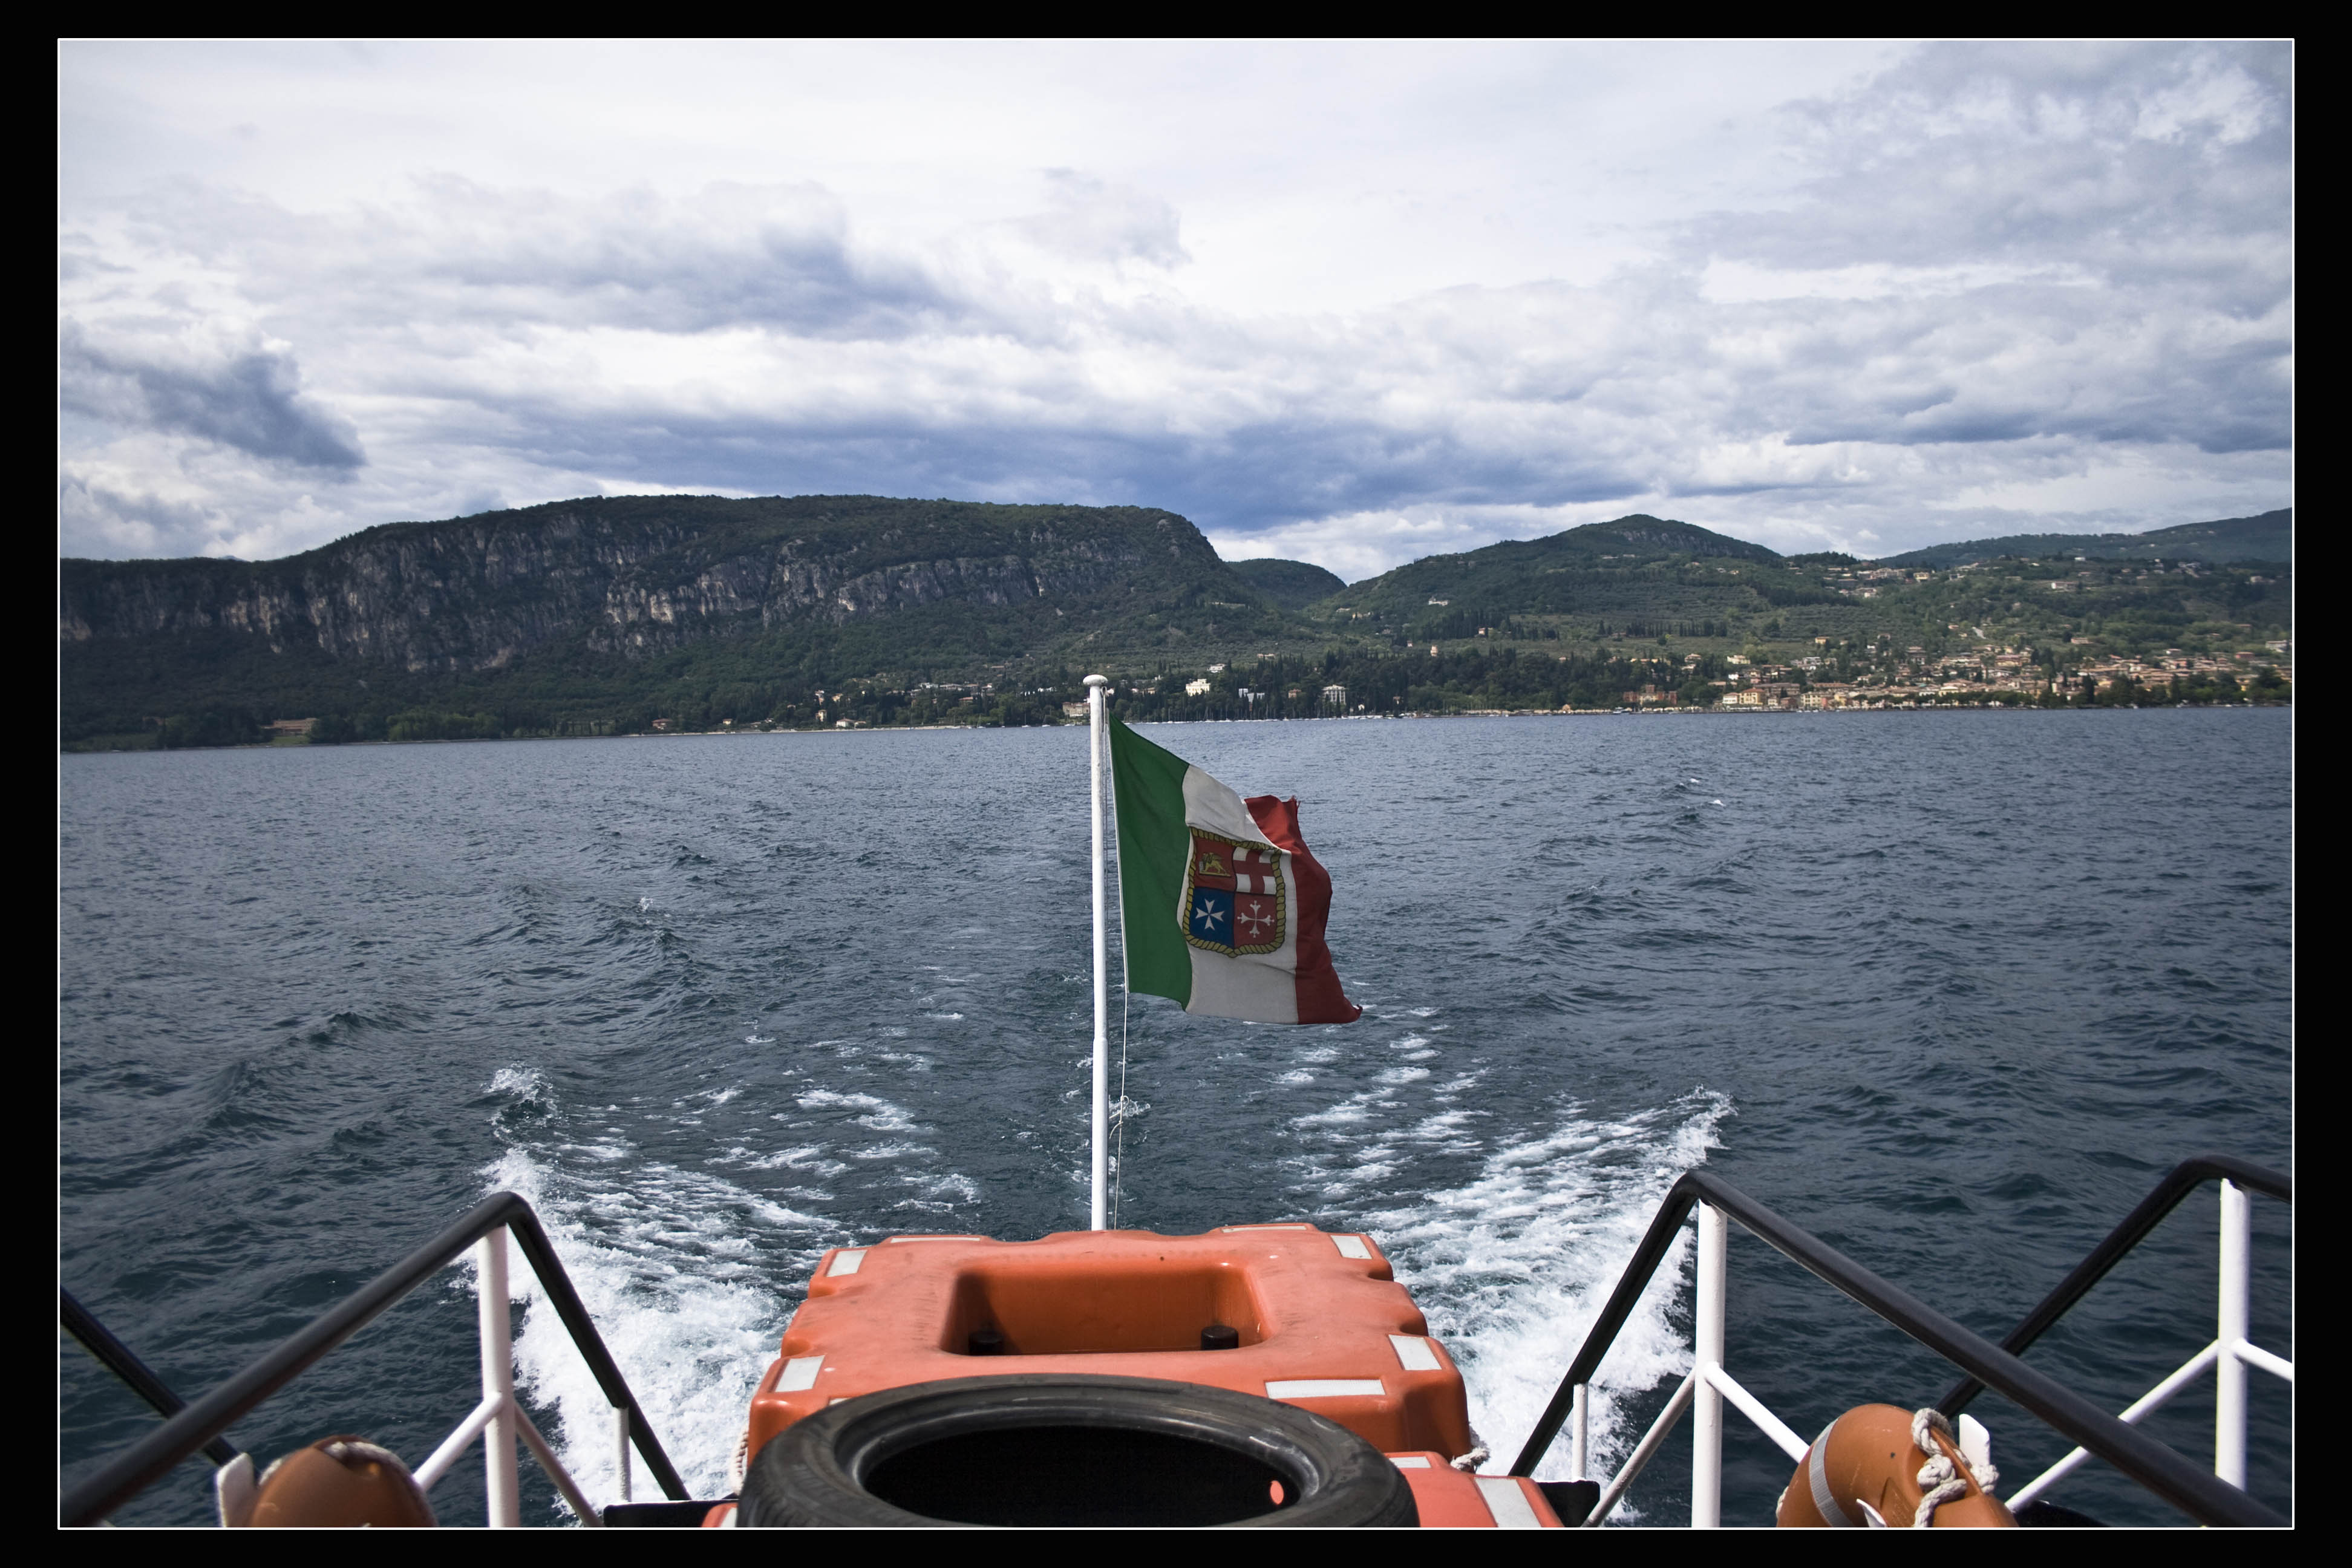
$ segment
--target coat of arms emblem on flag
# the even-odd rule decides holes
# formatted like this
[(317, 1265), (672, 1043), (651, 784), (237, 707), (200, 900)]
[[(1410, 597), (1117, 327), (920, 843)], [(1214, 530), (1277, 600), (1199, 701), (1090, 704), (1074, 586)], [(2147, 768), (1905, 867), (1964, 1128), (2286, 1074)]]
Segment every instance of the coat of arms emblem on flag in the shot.
[(1192, 852), (1187, 870), (1185, 937), (1192, 946), (1227, 955), (1271, 953), (1282, 948), (1286, 926), (1286, 894), (1279, 853), (1265, 846), (1241, 842), (1196, 829), (1191, 834)]

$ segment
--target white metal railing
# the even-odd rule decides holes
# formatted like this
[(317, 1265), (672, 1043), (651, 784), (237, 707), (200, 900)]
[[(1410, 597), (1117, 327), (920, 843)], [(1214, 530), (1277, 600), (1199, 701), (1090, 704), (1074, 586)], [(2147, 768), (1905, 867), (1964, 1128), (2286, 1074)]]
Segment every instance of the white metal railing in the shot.
[[(2217, 1374), (2214, 1474), (2242, 1489), (2245, 1488), (2247, 1407), (2245, 1370), (2250, 1364), (2292, 1384), (2294, 1363), (2252, 1343), (2247, 1337), (2250, 1326), (2251, 1207), (2249, 1192), (2225, 1178), (2221, 1184), (2219, 1299), (2217, 1338), (2122, 1413), (2119, 1419), (2133, 1425), (2163, 1405), (2210, 1366)], [(2039, 1497), (2088, 1458), (2086, 1450), (2077, 1447), (2011, 1496), (2010, 1505), (2016, 1509)]]
[[(1696, 1529), (1720, 1526), (1722, 1409), (1727, 1399), (1794, 1462), (1803, 1462), (1810, 1445), (1729, 1374), (1723, 1363), (1727, 1280), (1727, 1224), (1717, 1206), (1698, 1202), (1693, 1366), (1627, 1458), (1601, 1490), (1583, 1525), (1597, 1528), (1612, 1512), (1686, 1412), (1694, 1416), (1690, 1523)], [(2247, 1191), (2224, 1178), (2221, 1196), (2219, 1331), (2216, 1340), (2120, 1415), (2121, 1421), (2135, 1424), (2212, 1366), (2218, 1374), (2214, 1473), (2235, 1487), (2244, 1488), (2247, 1414), (2245, 1368), (2251, 1364), (2293, 1384), (2293, 1363), (2249, 1342), (2251, 1251), (2250, 1200)], [(1570, 1411), (1570, 1462), (1573, 1479), (1587, 1479), (1589, 1447), (1589, 1384), (1574, 1385)], [(2008, 1499), (2011, 1509), (2020, 1508), (2040, 1496), (2089, 1456), (2079, 1447)], [(1973, 1418), (1962, 1415), (1962, 1447), (1973, 1448)]]
[[(521, 1525), (516, 1443), (519, 1437), (585, 1526), (602, 1527), (602, 1518), (514, 1396), (506, 1226), (488, 1230), (475, 1246), (482, 1399), (413, 1475), (419, 1489), (428, 1493), (449, 1472), (478, 1436), (484, 1440), (488, 1523), (491, 1528), (513, 1528)], [(620, 1501), (630, 1500), (629, 1412), (616, 1407), (620, 1436)]]
[(571, 1507), (591, 1526), (604, 1522), (515, 1397), (507, 1247), (517, 1243), (537, 1279), (541, 1299), (560, 1319), (614, 1412), (619, 1501), (629, 1501), (632, 1451), (647, 1465), (665, 1494), (683, 1501), (686, 1490), (528, 1203), (515, 1193), (499, 1192), (193, 1404), (183, 1403), (69, 1295), (60, 1291), (61, 1323), (166, 1419), (98, 1471), (61, 1490), (58, 1519), (72, 1527), (98, 1526), (199, 1450), (215, 1461), (215, 1498), (223, 1524), (245, 1523), (255, 1502), (256, 1479), (251, 1455), (236, 1451), (226, 1429), (425, 1282), (471, 1252), (477, 1262), (481, 1399), (412, 1477), (429, 1489), (442, 1480), (477, 1438), (484, 1439), (488, 1523), (503, 1527), (521, 1523), (515, 1443), (526, 1445)]

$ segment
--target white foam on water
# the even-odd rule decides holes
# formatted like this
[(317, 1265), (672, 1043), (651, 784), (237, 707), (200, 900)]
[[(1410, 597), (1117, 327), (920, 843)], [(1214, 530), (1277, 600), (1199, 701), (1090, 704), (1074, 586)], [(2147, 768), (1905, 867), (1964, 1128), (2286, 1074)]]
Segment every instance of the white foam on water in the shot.
[(776, 1152), (767, 1155), (743, 1160), (744, 1168), (751, 1170), (793, 1169), (808, 1171), (824, 1178), (837, 1175), (851, 1168), (841, 1162), (825, 1158), (825, 1145), (808, 1145)]
[(908, 1131), (917, 1130), (918, 1124), (908, 1110), (887, 1100), (869, 1095), (815, 1089), (799, 1094), (796, 1103), (806, 1109), (839, 1108), (864, 1111), (853, 1119), (858, 1123), (878, 1131)]
[(483, 1092), (506, 1100), (499, 1115), (543, 1116), (553, 1112), (556, 1101), (552, 1087), (546, 1076), (535, 1067), (515, 1066), (499, 1069), (494, 1074)]
[(861, 1161), (887, 1160), (934, 1154), (938, 1152), (930, 1147), (900, 1142), (885, 1143), (848, 1152), (850, 1159)]
[[(492, 1190), (514, 1190), (532, 1203), (578, 1292), (663, 1446), (694, 1496), (720, 1496), (753, 1388), (774, 1353), (791, 1304), (772, 1284), (773, 1272), (803, 1278), (825, 1247), (845, 1238), (835, 1222), (799, 1212), (707, 1173), (652, 1163), (631, 1172), (625, 1190), (590, 1190), (525, 1149), (514, 1148), (483, 1172)], [(510, 1289), (526, 1309), (515, 1342), (518, 1384), (560, 1457), (590, 1498), (602, 1503), (619, 1496), (612, 1417), (605, 1398), (519, 1252), (510, 1254)], [(658, 1488), (640, 1463), (634, 1468), (637, 1498), (659, 1497)]]
[(899, 1184), (915, 1188), (918, 1195), (893, 1204), (893, 1210), (914, 1209), (938, 1212), (950, 1210), (979, 1200), (979, 1186), (968, 1177), (955, 1173), (908, 1172), (898, 1175)]
[[(1507, 1463), (1528, 1435), (1677, 1174), (1703, 1161), (1730, 1101), (1703, 1090), (1646, 1114), (1602, 1123), (1570, 1110), (1552, 1131), (1496, 1148), (1475, 1178), (1457, 1187), (1418, 1196), (1408, 1205), (1350, 1216), (1374, 1235), (1465, 1373), (1474, 1420), (1499, 1462)], [(1640, 1437), (1628, 1415), (1633, 1396), (1688, 1372), (1693, 1359), (1677, 1305), (1688, 1274), (1689, 1234), (1686, 1228), (1655, 1274), (1597, 1374), (1591, 1400), (1591, 1474), (1606, 1475)], [(1440, 1114), (1403, 1136), (1415, 1141), (1457, 1137), (1462, 1122)], [(1570, 1453), (1564, 1433), (1537, 1472), (1544, 1479), (1566, 1479)]]

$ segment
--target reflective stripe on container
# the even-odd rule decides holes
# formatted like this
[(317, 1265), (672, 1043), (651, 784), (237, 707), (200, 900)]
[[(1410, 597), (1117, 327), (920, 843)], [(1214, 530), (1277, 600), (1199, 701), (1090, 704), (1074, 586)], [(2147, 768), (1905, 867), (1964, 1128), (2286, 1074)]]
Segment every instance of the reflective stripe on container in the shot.
[(1391, 1334), (1388, 1336), (1402, 1369), (1411, 1372), (1434, 1372), (1443, 1370), (1433, 1345), (1429, 1339), (1419, 1336)]
[(1384, 1383), (1379, 1379), (1302, 1379), (1267, 1382), (1265, 1385), (1266, 1396), (1279, 1400), (1304, 1398), (1353, 1396), (1381, 1396), (1385, 1394)]
[(1498, 1529), (1541, 1529), (1542, 1525), (1515, 1477), (1481, 1477), (1475, 1478), (1478, 1488)]

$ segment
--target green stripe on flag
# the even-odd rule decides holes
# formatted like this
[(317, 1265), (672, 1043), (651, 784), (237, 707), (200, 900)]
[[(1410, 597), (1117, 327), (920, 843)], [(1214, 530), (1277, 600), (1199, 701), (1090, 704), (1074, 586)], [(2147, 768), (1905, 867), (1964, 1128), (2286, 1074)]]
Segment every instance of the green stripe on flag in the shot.
[(1189, 764), (1182, 759), (1136, 734), (1117, 717), (1108, 721), (1116, 801), (1119, 875), (1129, 989), (1189, 1004), (1192, 982), (1192, 958), (1177, 917), (1191, 846), (1182, 784)]

